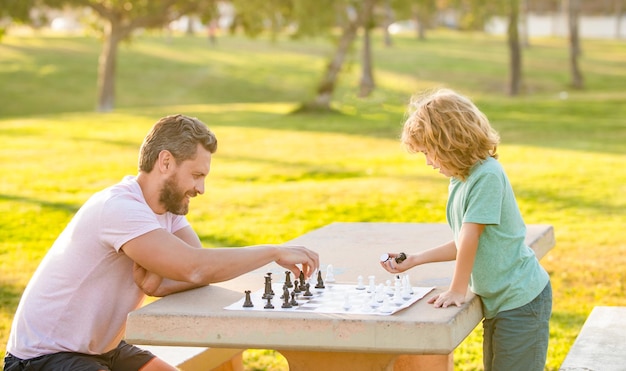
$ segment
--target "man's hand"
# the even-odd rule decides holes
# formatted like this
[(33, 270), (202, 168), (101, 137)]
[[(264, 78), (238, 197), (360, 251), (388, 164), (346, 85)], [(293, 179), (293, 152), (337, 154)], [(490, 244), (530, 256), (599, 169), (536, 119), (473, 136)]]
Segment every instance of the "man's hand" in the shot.
[[(302, 246), (279, 246), (279, 257), (275, 262), (284, 268), (289, 269), (293, 274), (297, 278), (302, 270), (306, 278), (309, 278), (315, 271), (319, 269), (319, 256), (317, 253)], [(301, 264), (301, 269), (296, 265)]]
[(158, 290), (164, 278), (156, 274), (148, 271), (137, 263), (134, 263), (133, 270), (133, 276), (135, 283), (146, 295), (153, 296), (157, 296)]

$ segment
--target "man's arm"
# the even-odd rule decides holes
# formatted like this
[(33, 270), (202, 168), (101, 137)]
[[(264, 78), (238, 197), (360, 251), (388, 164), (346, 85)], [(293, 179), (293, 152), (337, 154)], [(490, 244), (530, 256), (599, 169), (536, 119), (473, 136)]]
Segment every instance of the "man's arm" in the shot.
[[(173, 293), (180, 292), (203, 286), (203, 285), (173, 280), (159, 276), (156, 273), (150, 272), (135, 262), (133, 269), (133, 274), (135, 282), (147, 295), (159, 297), (165, 296)], [(173, 234), (194, 248), (202, 248), (200, 240), (194, 230), (190, 226), (186, 226)]]
[[(216, 282), (220, 282), (228, 280), (267, 264), (273, 261), (285, 268), (289, 269), (297, 276), (301, 270), (308, 278), (319, 266), (319, 258), (317, 253), (300, 246), (260, 245), (243, 248), (198, 248), (199, 243), (189, 239), (189, 230), (182, 233), (172, 234), (162, 229), (157, 229), (129, 241), (122, 248), (125, 254), (131, 258), (136, 264), (135, 275), (135, 281), (146, 282), (137, 285), (152, 295), (175, 292)], [(142, 277), (143, 272), (139, 267), (146, 271), (147, 275)], [(163, 281), (158, 281), (161, 276)]]

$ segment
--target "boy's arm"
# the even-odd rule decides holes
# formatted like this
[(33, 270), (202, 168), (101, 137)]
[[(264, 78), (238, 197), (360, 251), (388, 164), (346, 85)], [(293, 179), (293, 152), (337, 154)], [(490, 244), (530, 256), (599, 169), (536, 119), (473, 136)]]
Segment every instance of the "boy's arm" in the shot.
[(388, 253), (389, 259), (386, 261), (381, 261), (381, 265), (384, 269), (393, 274), (400, 273), (419, 265), (429, 263), (450, 261), (456, 259), (457, 251), (454, 241), (450, 241), (446, 243), (424, 251), (408, 255), (406, 259), (400, 263), (395, 262), (395, 258), (400, 254), (396, 253)]
[(467, 223), (463, 223), (458, 239), (457, 248), (456, 264), (451, 284), (447, 291), (430, 299), (429, 302), (434, 304), (437, 307), (446, 307), (450, 305), (455, 305), (459, 306), (465, 302), (465, 298), (478, 246), (480, 236), (485, 228), (485, 224)]

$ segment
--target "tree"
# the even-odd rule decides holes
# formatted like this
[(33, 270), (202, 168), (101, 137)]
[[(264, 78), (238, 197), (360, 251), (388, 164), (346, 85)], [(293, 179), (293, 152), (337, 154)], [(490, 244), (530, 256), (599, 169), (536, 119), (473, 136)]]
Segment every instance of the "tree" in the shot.
[(390, 0), (394, 11), (399, 16), (396, 18), (405, 19), (409, 19), (414, 21), (416, 35), (419, 40), (425, 40), (427, 27), (431, 25), (433, 19), (438, 9), (437, 0)]
[(375, 22), (373, 18), (373, 6), (366, 15), (364, 13), (363, 26), (363, 42), (361, 62), (361, 75), (359, 93), (359, 97), (365, 97), (369, 96), (375, 87), (373, 72), (373, 67), (371, 45), (371, 31), (375, 26)]
[(616, 19), (615, 36), (616, 39), (620, 39), (622, 37), (621, 34), (622, 23), (623, 13), (623, 0), (616, 0), (615, 5), (614, 11)]
[(351, 46), (357, 35), (358, 29), (364, 25), (364, 21), (375, 5), (378, 0), (364, 0), (356, 2), (353, 7), (349, 1), (346, 5), (344, 12), (340, 13), (343, 17), (341, 29), (341, 34), (334, 54), (327, 66), (324, 74), (316, 90), (316, 95), (313, 100), (304, 103), (297, 111), (331, 111), (330, 104), (341, 69)]
[[(0, 21), (4, 18), (8, 18), (17, 23), (32, 23), (30, 16), (30, 11), (36, 4), (36, 0), (0, 0)], [(6, 27), (4, 27), (0, 22), (0, 42), (2, 38), (6, 31)]]
[(83, 7), (91, 8), (102, 22), (103, 46), (99, 57), (98, 68), (98, 99), (96, 107), (97, 111), (104, 112), (110, 111), (114, 108), (115, 96), (115, 77), (118, 46), (121, 41), (130, 38), (135, 30), (146, 28), (160, 28), (185, 14), (207, 11), (215, 6), (215, 0), (164, 0), (160, 1), (140, 0), (0, 0), (1, 9), (7, 9), (6, 14), (25, 22), (32, 23), (28, 16), (31, 9), (42, 6), (47, 6), (53, 8), (61, 8), (65, 6), (70, 6), (78, 8)]
[(519, 0), (510, 0), (508, 31), (507, 30), (508, 37), (508, 43), (510, 55), (510, 66), (509, 93), (511, 96), (515, 96), (519, 94), (521, 86), (522, 74), (522, 53), (519, 35)]
[(571, 77), (571, 84), (574, 89), (582, 89), (584, 86), (582, 73), (581, 72), (578, 63), (579, 56), (582, 54), (580, 45), (579, 28), (580, 0), (567, 0), (568, 2), (567, 6), (568, 16), (569, 42), (570, 45), (569, 50)]
[(102, 1), (79, 0), (70, 0), (66, 2), (92, 8), (104, 23), (103, 30), (103, 45), (98, 64), (98, 94), (97, 111), (106, 112), (113, 110), (115, 99), (115, 77), (118, 46), (121, 41), (129, 38), (135, 30), (145, 28), (160, 28), (183, 15), (200, 11), (200, 1), (186, 0), (174, 0), (156, 1), (142, 0), (138, 1), (116, 0)]

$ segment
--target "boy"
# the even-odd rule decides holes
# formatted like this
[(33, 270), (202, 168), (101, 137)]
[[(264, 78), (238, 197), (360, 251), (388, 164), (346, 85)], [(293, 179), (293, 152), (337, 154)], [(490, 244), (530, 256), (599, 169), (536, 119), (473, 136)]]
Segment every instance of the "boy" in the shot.
[(448, 223), (453, 231), (453, 241), (416, 254), (408, 254), (405, 260), (394, 258), (400, 254), (389, 253), (391, 259), (381, 263), (384, 269), (392, 273), (399, 273), (424, 263), (457, 260), (450, 288), (432, 298), (428, 301), (439, 309), (452, 305), (461, 306), (464, 302), (468, 286), (481, 299), (484, 316), (483, 362), (485, 371), (498, 370), (543, 371), (545, 364), (548, 344), (552, 297), (549, 275), (541, 266), (531, 248), (525, 245), (526, 228), (518, 207), (512, 188), (503, 169), (497, 160), (498, 135), (490, 125), (488, 119), (468, 98), (448, 89), (442, 89), (413, 100), (402, 133), (401, 141), (410, 153), (424, 153), (426, 163), (450, 179), (449, 194), (446, 210)]

